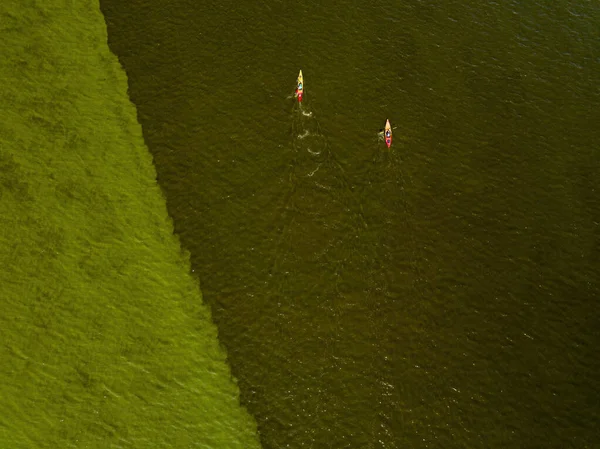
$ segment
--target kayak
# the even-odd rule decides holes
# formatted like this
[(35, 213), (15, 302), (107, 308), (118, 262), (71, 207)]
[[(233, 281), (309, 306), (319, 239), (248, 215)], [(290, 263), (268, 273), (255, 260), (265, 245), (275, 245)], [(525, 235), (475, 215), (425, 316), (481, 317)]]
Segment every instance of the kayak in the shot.
[(303, 96), (304, 86), (302, 70), (300, 70), (297, 80), (297, 84), (296, 95), (298, 99), (299, 102), (302, 102)]
[(392, 131), (389, 119), (386, 122), (384, 133), (385, 139), (386, 144), (389, 149), (392, 143)]

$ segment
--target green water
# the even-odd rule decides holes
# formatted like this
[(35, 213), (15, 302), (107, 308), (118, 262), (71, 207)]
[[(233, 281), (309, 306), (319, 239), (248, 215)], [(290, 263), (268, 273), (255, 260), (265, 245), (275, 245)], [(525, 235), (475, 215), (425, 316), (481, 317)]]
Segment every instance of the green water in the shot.
[[(594, 2), (363, 2), (194, 2), (179, 0), (100, 1), (109, 29), (109, 44), (129, 74), (130, 96), (136, 106), (177, 233), (192, 260), (249, 411), (255, 416), (264, 448), (593, 447), (600, 441), (598, 330), (600, 207), (599, 201), (600, 9)], [(306, 93), (302, 111), (291, 98), (298, 69), (304, 72)], [(394, 141), (390, 152), (376, 136), (388, 117), (394, 125)]]
[(0, 85), (0, 448), (35, 448), (258, 448), (255, 420), (239, 405), (239, 390), (233, 380), (208, 307), (203, 302), (197, 282), (190, 274), (189, 256), (182, 252), (155, 178), (156, 174), (127, 92), (127, 80), (115, 56), (108, 50), (105, 24), (97, 2), (31, 1), (4, 0), (0, 5), (0, 34), (3, 38)]

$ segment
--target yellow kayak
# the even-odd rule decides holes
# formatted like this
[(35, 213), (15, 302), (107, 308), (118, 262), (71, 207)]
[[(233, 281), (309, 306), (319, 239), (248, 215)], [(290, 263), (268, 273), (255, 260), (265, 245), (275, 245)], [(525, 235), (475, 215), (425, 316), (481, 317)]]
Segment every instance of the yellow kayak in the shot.
[(297, 80), (297, 84), (296, 95), (298, 99), (299, 102), (302, 102), (304, 87), (303, 77), (302, 70), (300, 70)]

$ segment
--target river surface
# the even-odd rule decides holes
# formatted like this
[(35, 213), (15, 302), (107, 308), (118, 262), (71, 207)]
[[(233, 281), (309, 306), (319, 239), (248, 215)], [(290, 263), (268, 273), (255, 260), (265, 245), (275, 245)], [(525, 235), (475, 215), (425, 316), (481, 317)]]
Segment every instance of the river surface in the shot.
[[(263, 448), (591, 448), (600, 445), (600, 359), (597, 355), (600, 342), (600, 5), (593, 1), (453, 1), (411, 0), (404, 2), (333, 0), (328, 2), (221, 0), (100, 0), (109, 30), (109, 43), (128, 73), (130, 89), (177, 233), (190, 256), (241, 390), (243, 403), (256, 418)], [(394, 128), (394, 143), (389, 151), (377, 135), (388, 117)], [(305, 78), (305, 100), (301, 108), (292, 97), (299, 68)]]

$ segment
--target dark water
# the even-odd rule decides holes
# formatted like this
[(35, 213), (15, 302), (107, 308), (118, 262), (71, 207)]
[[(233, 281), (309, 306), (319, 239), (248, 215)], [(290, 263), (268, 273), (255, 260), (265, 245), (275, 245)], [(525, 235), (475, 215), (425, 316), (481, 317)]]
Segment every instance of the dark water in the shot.
[[(312, 2), (277, 2), (161, 0), (101, 1), (111, 46), (129, 74), (130, 89), (181, 242), (189, 251), (206, 300), (210, 303), (246, 406), (257, 419), (264, 448), (537, 447), (597, 447), (600, 443), (599, 311), (600, 247), (600, 131), (600, 8), (595, 1), (532, 2), (410, 1), (405, 3), (332, 1), (320, 6)], [(290, 97), (299, 68), (305, 76), (306, 102), (301, 110)], [(395, 128), (391, 152), (376, 136), (388, 117)]]

